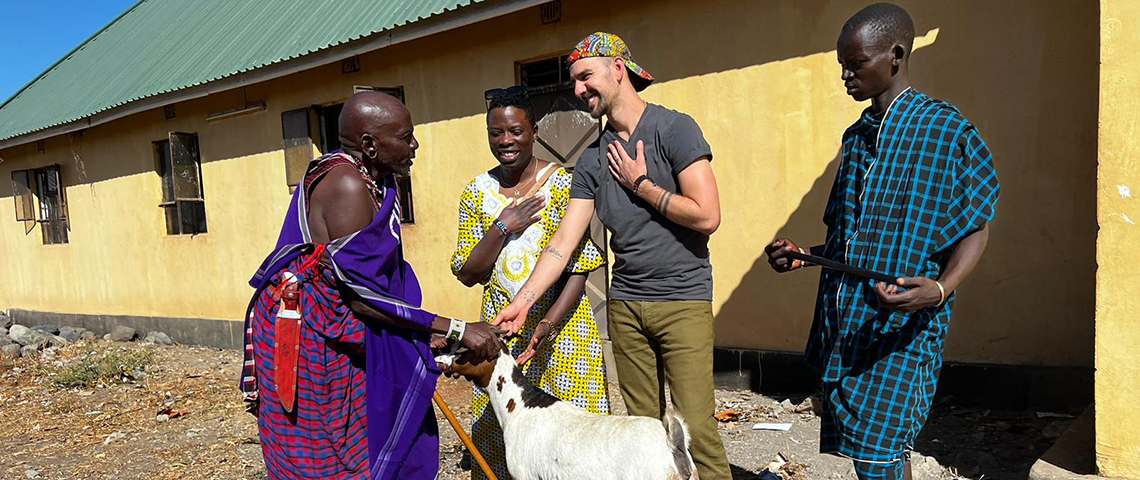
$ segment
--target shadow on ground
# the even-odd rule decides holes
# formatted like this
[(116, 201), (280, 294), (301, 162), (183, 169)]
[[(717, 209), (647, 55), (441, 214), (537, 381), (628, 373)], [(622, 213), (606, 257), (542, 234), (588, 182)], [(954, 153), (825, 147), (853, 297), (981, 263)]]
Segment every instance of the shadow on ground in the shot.
[(760, 477), (755, 473), (744, 468), (740, 467), (736, 465), (731, 465), (732, 475), (733, 480), (758, 480)]
[(955, 404), (952, 398), (945, 398), (936, 404), (925, 427), (916, 442), (915, 450), (925, 456), (936, 458), (941, 465), (953, 468), (963, 477), (999, 480), (1021, 480), (1027, 478), (1032, 465), (1050, 446), (1072, 421), (1071, 414), (1080, 412), (1060, 412), (1061, 418), (1049, 416), (1042, 418), (1034, 410), (991, 410), (979, 407), (965, 407)]

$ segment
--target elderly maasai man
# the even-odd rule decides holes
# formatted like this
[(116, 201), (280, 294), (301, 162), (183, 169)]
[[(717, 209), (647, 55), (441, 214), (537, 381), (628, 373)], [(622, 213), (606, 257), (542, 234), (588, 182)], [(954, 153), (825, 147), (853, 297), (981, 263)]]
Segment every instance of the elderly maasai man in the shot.
[(468, 324), (432, 314), (420, 308), (421, 294), (414, 272), (403, 258), (394, 174), (408, 174), (417, 145), (409, 113), (393, 96), (365, 91), (346, 101), (339, 122), (343, 149), (313, 161), (292, 200), (276, 247), (249, 283), (257, 290), (249, 307), (242, 388), (258, 421), (268, 478), (377, 479), (433, 479), (438, 471), (438, 431), (430, 404), (439, 371), (428, 348), (431, 332), (445, 334), (471, 349), (474, 357), (487, 358), (498, 354), (497, 330), (484, 323)]
[[(930, 98), (910, 87), (907, 68), (915, 33), (911, 18), (904, 10), (891, 4), (875, 4), (860, 11), (845, 24), (838, 41), (838, 56), (847, 93), (859, 101), (870, 99), (873, 103), (844, 134), (841, 162), (823, 219), (828, 228), (825, 244), (810, 248), (812, 254), (897, 277), (895, 284), (877, 283), (827, 269), (821, 273), (815, 317), (807, 349), (808, 360), (823, 370), (822, 452), (853, 458), (859, 478), (910, 479), (907, 455), (929, 412), (942, 362), (942, 352), (956, 289), (976, 266), (988, 239), (987, 223), (993, 219), (1000, 188), (991, 155), (976, 129), (952, 105)], [(774, 269), (783, 272), (808, 266), (785, 255), (790, 251), (806, 252), (788, 239), (778, 239), (766, 248)]]

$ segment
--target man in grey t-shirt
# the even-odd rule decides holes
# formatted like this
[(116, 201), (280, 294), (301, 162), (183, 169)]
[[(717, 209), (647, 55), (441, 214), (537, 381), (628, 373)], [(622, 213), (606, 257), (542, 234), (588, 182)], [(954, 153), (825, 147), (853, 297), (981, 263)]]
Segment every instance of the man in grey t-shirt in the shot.
[(569, 203), (561, 225), (545, 249), (529, 280), (494, 322), (514, 334), (520, 330), (539, 295), (559, 278), (571, 253), (587, 229), (594, 209), (611, 234), (610, 244), (616, 258), (610, 295), (609, 327), (622, 394), (630, 414), (661, 418), (665, 414), (664, 379), (669, 383), (672, 403), (689, 424), (692, 455), (701, 480), (729, 480), (731, 473), (714, 417), (712, 366), (713, 341), (712, 278), (707, 242), (720, 223), (719, 196), (711, 166), (712, 152), (695, 121), (687, 115), (645, 102), (639, 94), (654, 78), (633, 61), (623, 41), (615, 35), (598, 31), (580, 42), (568, 58), (577, 96), (586, 102), (594, 118), (608, 118), (600, 140), (581, 156), (574, 173)]
[[(696, 225), (701, 231), (670, 221), (653, 202), (665, 192), (679, 192), (678, 176), (694, 163), (711, 161), (711, 150), (694, 120), (687, 115), (648, 103), (628, 140), (616, 130), (612, 121), (606, 125), (597, 143), (584, 152), (576, 166), (570, 195), (572, 199), (592, 200), (599, 218), (612, 232), (610, 244), (616, 258), (610, 295), (612, 299), (647, 301), (692, 300), (712, 301), (712, 276), (707, 245), (712, 228)], [(623, 150), (640, 142), (645, 166), (631, 181), (644, 174), (648, 177), (639, 185), (638, 192), (647, 194), (649, 201), (641, 200), (631, 187), (625, 186), (609, 169), (608, 148), (617, 144)], [(676, 208), (674, 197), (667, 208)], [(654, 192), (653, 184), (661, 191)]]

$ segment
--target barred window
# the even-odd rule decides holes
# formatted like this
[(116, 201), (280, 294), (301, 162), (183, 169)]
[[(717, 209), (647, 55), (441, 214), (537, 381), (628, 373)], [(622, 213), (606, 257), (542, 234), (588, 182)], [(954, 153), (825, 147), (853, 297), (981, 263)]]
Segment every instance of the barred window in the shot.
[(153, 143), (156, 165), (156, 170), (162, 181), (162, 202), (159, 206), (165, 211), (167, 235), (194, 235), (208, 232), (204, 205), (198, 139), (197, 134), (171, 132), (166, 140), (158, 141)]
[(311, 108), (306, 107), (282, 112), (283, 147), (287, 185), (292, 188), (300, 184), (306, 172), (308, 165), (313, 158), (313, 136), (311, 130)]
[[(15, 199), (16, 220), (28, 224), (40, 226), (43, 244), (48, 245), (69, 243), (69, 228), (65, 188), (63, 186), (60, 165), (53, 165), (35, 169), (12, 171), (13, 195)], [(38, 197), (38, 210), (35, 202)], [(33, 227), (29, 226), (27, 232)]]

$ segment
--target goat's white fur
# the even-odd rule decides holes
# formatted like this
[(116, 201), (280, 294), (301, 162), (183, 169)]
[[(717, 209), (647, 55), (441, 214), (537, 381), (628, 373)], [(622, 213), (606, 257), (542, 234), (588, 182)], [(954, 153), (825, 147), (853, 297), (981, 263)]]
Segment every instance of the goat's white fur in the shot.
[[(663, 421), (654, 418), (627, 416), (603, 416), (590, 413), (565, 402), (557, 401), (544, 407), (527, 407), (522, 397), (526, 386), (517, 384), (513, 374), (516, 367), (514, 359), (504, 351), (497, 360), (487, 388), (490, 400), (504, 433), (506, 462), (513, 478), (517, 480), (559, 480), (582, 479), (615, 480), (685, 480), (698, 478), (689, 451), (690, 436), (682, 418), (670, 412)], [(690, 475), (683, 476), (675, 462), (674, 451), (685, 464)]]

